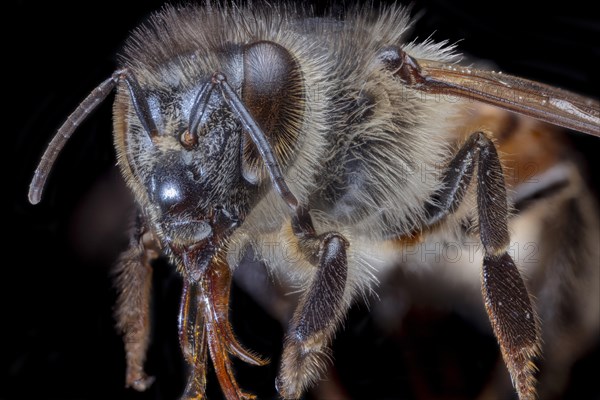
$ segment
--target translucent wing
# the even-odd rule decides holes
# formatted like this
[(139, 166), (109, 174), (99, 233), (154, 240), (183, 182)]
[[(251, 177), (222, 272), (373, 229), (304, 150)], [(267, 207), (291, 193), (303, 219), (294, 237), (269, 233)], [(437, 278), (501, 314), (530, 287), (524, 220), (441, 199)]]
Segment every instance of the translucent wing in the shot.
[(476, 100), (535, 118), (553, 124), (600, 137), (600, 105), (597, 101), (540, 83), (514, 76), (492, 71), (476, 69), (426, 60), (416, 60), (402, 51), (396, 73), (410, 88), (431, 93), (455, 96)]

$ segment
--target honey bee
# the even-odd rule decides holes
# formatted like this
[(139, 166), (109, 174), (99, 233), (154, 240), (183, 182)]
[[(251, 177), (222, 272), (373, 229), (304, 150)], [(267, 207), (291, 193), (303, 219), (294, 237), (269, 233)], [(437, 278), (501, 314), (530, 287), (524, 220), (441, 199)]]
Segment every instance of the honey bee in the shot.
[(120, 56), (119, 68), (90, 94), (63, 124), (45, 152), (31, 184), (29, 198), (34, 205), (40, 201), (44, 184), (57, 155), (76, 128), (115, 89), (114, 138), (119, 168), (135, 198), (137, 209), (128, 247), (115, 266), (119, 293), (116, 317), (124, 336), (127, 368), (126, 385), (144, 391), (153, 381), (143, 370), (150, 335), (149, 312), (153, 260), (164, 253), (184, 278), (178, 329), (181, 349), (191, 371), (183, 398), (204, 398), (207, 362), (210, 357), (223, 392), (228, 399), (253, 397), (236, 383), (230, 355), (257, 366), (268, 361), (246, 349), (237, 341), (227, 317), (232, 272), (250, 247), (257, 258), (302, 293), (289, 325), (276, 384), (282, 398), (298, 398), (321, 377), (327, 366), (332, 339), (353, 300), (376, 287), (377, 275), (397, 265), (402, 248), (428, 237), (451, 235), (464, 239), (460, 229), (469, 224), (481, 242), (482, 288), (485, 307), (519, 398), (535, 398), (535, 360), (539, 353), (541, 332), (533, 302), (509, 251), (509, 209), (503, 167), (492, 132), (478, 130), (457, 136), (466, 112), (480, 102), (600, 137), (598, 102), (517, 77), (459, 65), (454, 47), (432, 41), (406, 42), (411, 22), (408, 11), (396, 5), (377, 11), (369, 7), (351, 7), (340, 17), (318, 17), (298, 5), (253, 5), (165, 7), (130, 36)]

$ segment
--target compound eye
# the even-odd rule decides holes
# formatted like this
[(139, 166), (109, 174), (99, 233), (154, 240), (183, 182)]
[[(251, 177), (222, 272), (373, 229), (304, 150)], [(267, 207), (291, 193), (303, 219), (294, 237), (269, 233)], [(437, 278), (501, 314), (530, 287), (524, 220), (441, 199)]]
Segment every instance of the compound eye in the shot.
[[(284, 165), (291, 157), (296, 144), (305, 107), (304, 84), (299, 64), (289, 51), (279, 44), (269, 41), (259, 41), (246, 46), (244, 50), (244, 73), (241, 93), (243, 102), (266, 135), (275, 151), (278, 161)], [(248, 136), (244, 134), (243, 147), (243, 166), (242, 171), (247, 181), (258, 180), (265, 176), (258, 153)]]
[(297, 63), (286, 49), (276, 43), (267, 41), (260, 41), (247, 46), (244, 52), (244, 76), (242, 88), (242, 99), (263, 130), (268, 134), (273, 132), (279, 123), (281, 123), (279, 115), (282, 110), (286, 108), (288, 101), (288, 97), (298, 95), (300, 80)]

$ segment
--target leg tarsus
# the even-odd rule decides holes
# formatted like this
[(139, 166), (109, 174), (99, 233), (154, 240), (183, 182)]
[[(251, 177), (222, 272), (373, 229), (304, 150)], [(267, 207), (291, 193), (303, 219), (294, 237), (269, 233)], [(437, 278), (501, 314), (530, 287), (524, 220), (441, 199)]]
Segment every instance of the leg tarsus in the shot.
[(116, 285), (118, 292), (115, 317), (117, 321), (117, 327), (123, 334), (126, 357), (126, 387), (131, 387), (139, 391), (145, 391), (155, 379), (146, 375), (143, 366), (149, 341), (150, 329), (150, 313), (149, 309), (151, 292), (152, 269), (150, 264), (158, 255), (158, 247), (151, 236), (145, 235), (141, 218), (138, 218), (130, 236), (129, 248), (121, 254), (114, 271)]
[(539, 335), (536, 318), (527, 290), (512, 258), (505, 252), (502, 256), (485, 256), (483, 264), (482, 287), (486, 310), (490, 319), (495, 334), (499, 342), (502, 354), (515, 386), (521, 400), (535, 399), (535, 374), (537, 370), (533, 360), (539, 353)]
[(303, 296), (292, 320), (290, 328), (284, 344), (284, 348), (279, 375), (276, 383), (277, 389), (283, 398), (299, 398), (304, 390), (325, 372), (327, 363), (331, 358), (329, 344), (339, 322), (345, 311), (344, 298), (347, 276), (347, 263), (346, 250), (348, 243), (344, 237), (338, 233), (332, 232), (311, 239), (320, 241), (318, 256), (319, 265), (316, 273), (309, 288)]
[(347, 279), (347, 268), (346, 249), (349, 243), (339, 234), (334, 232), (323, 235), (319, 239), (321, 243), (318, 256), (319, 266), (308, 291), (301, 301), (293, 321), (294, 333), (301, 340), (306, 339), (311, 335), (324, 329), (338, 318), (338, 313), (342, 301)]

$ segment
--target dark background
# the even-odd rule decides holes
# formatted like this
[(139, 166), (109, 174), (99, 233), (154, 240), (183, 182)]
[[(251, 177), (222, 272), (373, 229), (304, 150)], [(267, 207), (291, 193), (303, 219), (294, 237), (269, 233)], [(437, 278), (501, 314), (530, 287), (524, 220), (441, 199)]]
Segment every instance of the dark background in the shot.
[[(147, 365), (148, 372), (158, 377), (151, 390), (142, 394), (123, 389), (125, 364), (121, 340), (113, 328), (112, 309), (115, 294), (109, 278), (110, 265), (124, 239), (117, 234), (123, 223), (124, 208), (118, 204), (123, 192), (111, 190), (120, 187), (114, 173), (115, 160), (111, 140), (111, 99), (82, 125), (61, 155), (50, 178), (41, 205), (29, 206), (26, 197), (29, 181), (40, 156), (57, 127), (88, 93), (115, 69), (115, 55), (130, 30), (164, 2), (150, 0), (137, 7), (112, 1), (67, 3), (15, 1), (2, 14), (17, 27), (4, 33), (4, 80), (4, 135), (10, 142), (5, 156), (4, 175), (10, 180), (4, 195), (8, 200), (4, 266), (0, 275), (3, 341), (0, 353), (0, 399), (50, 398), (55, 399), (174, 399), (183, 390), (184, 374), (176, 337), (176, 315), (180, 283), (169, 267), (160, 262), (155, 271), (154, 334)], [(421, 38), (461, 40), (459, 49), (478, 58), (494, 60), (502, 71), (535, 79), (599, 98), (598, 87), (600, 21), (591, 7), (571, 2), (555, 6), (544, 4), (539, 14), (521, 9), (522, 2), (444, 2), (440, 0), (414, 1), (415, 12), (423, 12), (415, 33)], [(493, 366), (496, 348), (493, 338), (481, 336), (457, 316), (427, 312), (409, 312), (408, 326), (401, 337), (384, 337), (374, 324), (364, 306), (354, 308), (334, 347), (339, 380), (352, 398), (378, 399), (413, 398), (472, 399)], [(273, 385), (283, 332), (277, 323), (264, 314), (244, 292), (234, 287), (232, 317), (235, 330), (249, 347), (274, 359), (270, 367), (254, 368), (236, 364), (240, 384), (265, 398), (274, 396)], [(413, 360), (436, 366), (441, 354), (454, 355), (463, 385), (431, 384), (427, 396), (413, 387)], [(598, 348), (577, 365), (568, 398), (600, 398), (590, 370), (600, 364)], [(600, 141), (573, 133), (572, 141), (589, 161), (596, 164)], [(209, 398), (219, 398), (215, 375), (209, 375)], [(382, 362), (392, 361), (394, 368), (385, 367)], [(96, 215), (94, 206), (103, 210)]]

